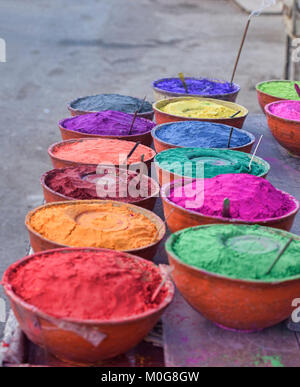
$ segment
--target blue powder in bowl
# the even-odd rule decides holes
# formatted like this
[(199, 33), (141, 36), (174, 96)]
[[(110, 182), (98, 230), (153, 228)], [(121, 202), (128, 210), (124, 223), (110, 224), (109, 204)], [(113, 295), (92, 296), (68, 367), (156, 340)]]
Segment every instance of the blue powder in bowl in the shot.
[[(160, 140), (171, 145), (182, 147), (220, 148), (227, 148), (231, 127), (226, 125), (206, 122), (187, 121), (178, 122), (169, 124), (164, 124), (154, 128), (152, 133)], [(230, 144), (230, 148), (243, 146), (250, 143), (255, 138), (243, 130), (234, 128)]]

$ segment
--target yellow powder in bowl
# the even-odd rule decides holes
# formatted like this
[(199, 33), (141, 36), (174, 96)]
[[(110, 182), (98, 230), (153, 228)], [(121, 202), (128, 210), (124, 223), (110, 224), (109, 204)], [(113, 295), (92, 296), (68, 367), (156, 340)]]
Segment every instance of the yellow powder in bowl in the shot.
[(36, 211), (30, 218), (30, 225), (32, 229), (48, 240), (64, 245), (72, 247), (95, 247), (112, 249), (122, 251), (135, 249), (145, 247), (154, 242), (157, 231), (156, 226), (145, 216), (132, 210), (125, 205), (121, 206), (117, 206), (110, 202), (101, 204), (95, 203), (90, 203), (58, 204), (50, 206), (46, 206)]
[[(219, 118), (229, 118), (239, 111), (239, 109), (233, 109), (217, 103), (210, 101), (194, 99), (189, 99), (185, 100), (180, 100), (175, 102), (171, 102), (160, 109), (167, 113), (173, 115), (191, 118), (206, 118), (210, 119)], [(239, 117), (245, 114), (241, 112), (235, 117)]]

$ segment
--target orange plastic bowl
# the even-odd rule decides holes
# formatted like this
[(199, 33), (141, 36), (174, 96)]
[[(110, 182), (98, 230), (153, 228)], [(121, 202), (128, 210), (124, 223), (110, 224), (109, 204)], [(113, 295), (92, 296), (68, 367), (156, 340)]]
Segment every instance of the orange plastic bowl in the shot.
[(152, 143), (152, 141), (151, 130), (142, 134), (114, 136), (115, 135), (99, 135), (93, 134), (83, 133), (76, 131), (67, 129), (62, 125), (65, 120), (61, 120), (58, 125), (61, 133), (62, 140), (66, 140), (84, 138), (95, 138), (112, 139), (116, 139), (129, 141), (136, 142), (140, 141), (141, 143), (142, 144), (150, 147)]
[[(62, 194), (51, 189), (47, 184), (47, 177), (56, 170), (52, 170), (47, 172), (42, 175), (40, 181), (42, 186), (44, 197), (46, 203), (50, 203), (64, 201), (68, 201), (77, 200), (77, 199)], [(141, 179), (150, 181), (152, 187), (152, 194), (146, 197), (136, 201), (129, 201), (128, 203), (136, 205), (149, 210), (153, 210), (157, 199), (159, 196), (159, 191), (160, 189), (158, 183), (153, 179), (145, 175), (141, 175)], [(135, 174), (135, 173), (127, 170), (127, 174)], [(105, 200), (105, 198), (98, 197), (100, 199)], [(95, 168), (95, 174), (97, 169)], [(106, 168), (109, 169), (109, 167)]]
[[(166, 233), (166, 228), (165, 224), (160, 217), (159, 217), (154, 213), (141, 207), (131, 204), (108, 200), (85, 200), (75, 201), (70, 201), (50, 203), (38, 207), (28, 213), (25, 220), (25, 225), (29, 235), (31, 246), (34, 252), (38, 252), (48, 250), (72, 247), (58, 243), (44, 237), (33, 229), (31, 225), (31, 217), (42, 208), (67, 204), (69, 205), (86, 204), (90, 204), (95, 203), (99, 205), (99, 209), (103, 205), (110, 203), (117, 207), (121, 207), (125, 206), (135, 213), (141, 214), (148, 218), (155, 226), (158, 232), (156, 240), (152, 243), (146, 246), (140, 248), (124, 251), (126, 253), (133, 254), (151, 261), (156, 253), (159, 245)], [(83, 248), (88, 248), (89, 247), (83, 245), (79, 247)]]
[[(151, 133), (153, 138), (154, 146), (157, 154), (158, 153), (173, 148), (184, 148), (184, 146), (176, 145), (169, 143), (166, 142), (160, 139), (157, 135), (158, 130), (163, 126), (171, 125), (174, 123), (169, 123), (165, 124), (159, 125), (154, 128), (153, 128)], [(255, 139), (254, 135), (247, 131), (240, 129), (236, 129), (238, 130), (246, 134), (247, 134), (250, 139), (249, 143), (238, 147), (224, 148), (222, 149), (226, 149), (235, 150), (247, 153), (251, 153), (253, 145), (255, 141)], [(220, 149), (222, 148), (218, 148), (216, 149)]]
[[(183, 230), (171, 236), (166, 243), (166, 249), (170, 264), (175, 267), (172, 277), (178, 289), (188, 303), (205, 317), (221, 327), (241, 331), (258, 331), (277, 324), (289, 318), (294, 309), (291, 302), (300, 295), (300, 276), (291, 279), (273, 282), (241, 280), (234, 279), (197, 268), (182, 262), (174, 253), (172, 249), (173, 244), (177, 237)], [(283, 231), (270, 228), (264, 228), (271, 233), (275, 233), (291, 237), (300, 241), (300, 237)], [(214, 227), (214, 225), (207, 226), (199, 226), (195, 228)], [(240, 225), (239, 227), (248, 227)]]
[[(72, 101), (67, 105), (67, 109), (68, 109), (72, 116), (76, 116), (91, 113), (96, 113), (100, 111), (86, 111), (77, 109), (72, 106), (76, 102), (80, 99), (85, 97), (79, 97)], [(152, 120), (153, 120), (154, 115), (154, 111), (152, 109), (151, 111), (140, 113), (138, 113), (138, 117), (147, 119)], [(128, 113), (134, 115), (134, 111), (133, 113)]]
[[(86, 365), (101, 364), (102, 360), (109, 359), (126, 352), (137, 345), (148, 333), (158, 321), (172, 300), (174, 295), (174, 286), (169, 279), (166, 283), (166, 287), (168, 292), (166, 297), (158, 307), (142, 314), (116, 320), (81, 320), (54, 318), (41, 310), (26, 302), (15, 293), (11, 283), (11, 275), (19, 267), (38, 256), (45, 254), (39, 253), (24, 258), (13, 264), (8, 268), (4, 274), (2, 283), (5, 291), (10, 301), (12, 308), (21, 328), (28, 338), (34, 343), (42, 347), (60, 359), (72, 363)], [(60, 252), (80, 251), (85, 252), (93, 251), (98, 252), (105, 251), (105, 249), (59, 249)], [(141, 258), (127, 254), (123, 254), (130, 260), (135, 261), (137, 260), (141, 261)], [(96, 339), (99, 335), (100, 343), (97, 345), (84, 337)], [(144, 266), (156, 267), (152, 263), (143, 260)], [(55, 251), (47, 251), (48, 255)]]
[[(51, 160), (52, 164), (54, 168), (66, 168), (72, 166), (92, 166), (97, 167), (98, 164), (83, 163), (71, 160), (66, 160), (55, 156), (55, 150), (65, 145), (65, 144), (69, 144), (77, 142), (89, 141), (93, 141), (95, 139), (87, 138), (79, 138), (81, 139), (76, 139), (63, 141), (52, 144), (48, 149), (48, 154)], [(148, 147), (148, 148), (151, 152), (152, 155), (150, 159), (145, 159), (144, 162), (149, 170), (150, 166), (151, 168), (151, 164), (156, 154), (155, 151)], [(115, 165), (116, 169), (120, 165)], [(132, 141), (132, 146), (133, 148), (134, 144)], [(136, 165), (139, 163), (135, 163), (134, 165)], [(118, 141), (122, 141), (120, 140), (115, 140)], [(112, 139), (108, 139), (106, 140), (110, 140)], [(102, 140), (105, 141), (105, 139)], [(110, 166), (112, 166), (111, 163)]]
[[(216, 224), (243, 224), (252, 225), (257, 224), (262, 226), (271, 227), (288, 231), (290, 231), (293, 225), (296, 216), (300, 208), (300, 204), (298, 200), (292, 196), (282, 191), (281, 192), (286, 194), (295, 205), (294, 209), (288, 213), (280, 217), (254, 221), (245, 221), (238, 219), (230, 219), (222, 217), (206, 215), (192, 210), (186, 209), (169, 200), (170, 193), (173, 188), (179, 187), (183, 184), (180, 179), (169, 184), (164, 185), (161, 189), (161, 195), (163, 203), (164, 213), (169, 230), (173, 233), (181, 230), (187, 228), (201, 225)], [(184, 184), (192, 183), (193, 179), (189, 181), (185, 181)]]
[[(154, 81), (152, 86), (154, 94), (155, 100), (158, 101), (164, 99), (178, 97), (187, 97), (185, 96), (194, 97), (211, 98), (216, 99), (223, 100), (231, 102), (235, 102), (239, 93), (241, 88), (238, 84), (233, 83), (234, 86), (236, 90), (230, 93), (219, 94), (211, 95), (205, 95), (180, 93), (172, 92), (161, 89), (160, 88), (156, 86), (156, 84), (162, 81), (170, 79), (174, 79), (172, 78), (165, 78)], [(225, 83), (227, 82), (222, 80), (216, 79), (210, 79), (210, 81), (212, 81), (220, 83)], [(188, 79), (197, 79), (195, 78), (185, 78)]]
[(192, 97), (193, 99), (197, 99), (217, 103), (224, 106), (232, 109), (236, 111), (241, 111), (243, 115), (238, 117), (230, 118), (217, 118), (213, 119), (201, 118), (190, 118), (181, 116), (173, 115), (163, 112), (161, 109), (169, 103), (174, 102), (181, 100), (186, 100), (191, 99), (191, 97), (179, 97), (181, 98), (172, 98), (161, 100), (155, 103), (154, 103), (153, 107), (157, 124), (163, 124), (171, 122), (184, 121), (203, 121), (210, 122), (219, 123), (235, 127), (241, 129), (243, 125), (248, 114), (248, 110), (244, 107), (235, 103), (219, 100), (207, 98)]
[(256, 88), (258, 100), (260, 106), (264, 114), (265, 114), (265, 106), (271, 103), (278, 101), (284, 100), (286, 101), (287, 99), (279, 97), (273, 96), (264, 92), (263, 92), (258, 88), (262, 85), (267, 83), (284, 82), (290, 83), (292, 81), (284, 80), (269, 80), (267, 81), (261, 82), (256, 85)]
[[(268, 125), (272, 134), (279, 144), (285, 148), (291, 155), (296, 157), (300, 157), (300, 121), (291, 120), (277, 116), (271, 112), (271, 108), (276, 104), (284, 103), (287, 101), (276, 101), (278, 102), (271, 103), (265, 106), (265, 111), (267, 119)], [(300, 105), (300, 101), (291, 101), (296, 102)]]

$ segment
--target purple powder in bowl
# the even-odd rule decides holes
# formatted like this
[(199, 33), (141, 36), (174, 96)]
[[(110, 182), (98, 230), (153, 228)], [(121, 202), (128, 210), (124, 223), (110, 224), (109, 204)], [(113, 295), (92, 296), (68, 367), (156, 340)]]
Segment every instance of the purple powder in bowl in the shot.
[(155, 125), (152, 121), (142, 118), (136, 117), (132, 130), (130, 132), (130, 128), (134, 117), (130, 114), (116, 111), (102, 111), (97, 113), (91, 113), (70, 118), (60, 121), (59, 125), (66, 129), (82, 133), (98, 135), (104, 135), (123, 136), (143, 134), (151, 131)]

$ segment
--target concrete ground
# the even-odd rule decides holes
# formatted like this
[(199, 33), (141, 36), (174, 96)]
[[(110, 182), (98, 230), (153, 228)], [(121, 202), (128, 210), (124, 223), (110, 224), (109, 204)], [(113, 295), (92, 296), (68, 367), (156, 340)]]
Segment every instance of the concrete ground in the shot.
[[(229, 80), (247, 16), (230, 0), (90, 0), (84, 1), (52, 0), (48, 3), (37, 0), (26, 0), (26, 7), (23, 0), (0, 0), (0, 37), (7, 41), (7, 63), (0, 63), (0, 97), (1, 147), (0, 158), (1, 172), (0, 275), (7, 266), (24, 255), (28, 244), (28, 237), (24, 225), (24, 219), (27, 212), (42, 202), (42, 193), (39, 181), (40, 175), (51, 167), (46, 148), (52, 143), (60, 140), (57, 124), (58, 120), (67, 116), (66, 104), (75, 97), (104, 92), (115, 92), (152, 99), (151, 82), (160, 77), (176, 75), (180, 70), (189, 75), (215, 77)], [(284, 58), (284, 30), (281, 16), (262, 16), (253, 20), (235, 80), (243, 87), (238, 101), (250, 109), (251, 113), (259, 112), (255, 90), (256, 83), (263, 80), (282, 77)]]

